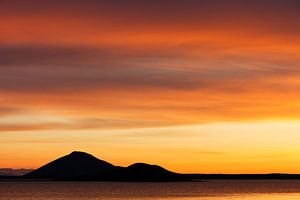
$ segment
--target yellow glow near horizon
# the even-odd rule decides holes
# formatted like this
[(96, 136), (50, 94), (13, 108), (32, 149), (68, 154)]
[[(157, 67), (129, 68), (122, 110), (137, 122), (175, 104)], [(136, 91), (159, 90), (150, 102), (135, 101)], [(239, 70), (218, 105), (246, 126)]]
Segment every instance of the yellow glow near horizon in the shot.
[[(23, 138), (19, 137), (19, 133), (2, 134), (0, 142), (0, 152), (7, 152), (2, 157), (1, 167), (7, 166), (16, 168), (23, 167), (35, 168), (69, 152), (75, 150), (87, 151), (102, 159), (109, 161), (116, 165), (121, 165), (126, 166), (136, 162), (143, 162), (161, 165), (171, 170), (188, 173), (273, 173), (277, 172), (286, 173), (299, 173), (300, 158), (296, 157), (300, 152), (300, 148), (298, 144), (299, 139), (300, 121), (262, 121), (243, 123), (235, 122), (206, 124), (191, 126), (182, 126), (155, 128), (137, 129), (110, 130), (40, 131), (34, 131), (22, 132)], [(25, 150), (30, 148), (30, 152)]]

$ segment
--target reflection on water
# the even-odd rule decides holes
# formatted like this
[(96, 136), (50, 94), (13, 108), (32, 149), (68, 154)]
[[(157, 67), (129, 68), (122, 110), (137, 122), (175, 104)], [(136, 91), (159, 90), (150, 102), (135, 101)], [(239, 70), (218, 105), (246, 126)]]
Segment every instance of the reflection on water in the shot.
[(277, 200), (300, 200), (300, 181), (296, 180), (279, 180), (273, 181), (269, 180), (261, 181), (233, 181), (228, 180), (224, 181), (210, 181), (202, 182), (180, 183), (115, 183), (93, 182), (86, 183), (82, 182), (0, 182), (0, 200), (81, 200), (85, 199), (89, 200), (140, 199), (146, 200), (151, 199), (159, 200), (163, 199), (204, 200)]

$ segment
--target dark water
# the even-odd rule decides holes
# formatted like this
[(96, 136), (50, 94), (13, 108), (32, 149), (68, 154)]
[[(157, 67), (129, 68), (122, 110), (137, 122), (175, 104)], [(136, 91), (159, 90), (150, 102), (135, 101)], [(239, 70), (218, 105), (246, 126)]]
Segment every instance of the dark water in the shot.
[(162, 199), (207, 200), (280, 200), (300, 200), (300, 181), (296, 180), (280, 180), (272, 181), (268, 180), (262, 181), (235, 181), (220, 181), (197, 182), (185, 183), (117, 183), (89, 182), (90, 183), (79, 182), (0, 182), (0, 200), (85, 200), (103, 200), (108, 199), (112, 200), (117, 199), (153, 199), (158, 200)]

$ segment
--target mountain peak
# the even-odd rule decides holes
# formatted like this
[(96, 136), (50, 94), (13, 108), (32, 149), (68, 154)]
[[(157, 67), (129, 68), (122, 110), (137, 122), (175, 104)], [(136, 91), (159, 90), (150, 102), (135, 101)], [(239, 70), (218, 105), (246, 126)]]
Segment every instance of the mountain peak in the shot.
[(101, 173), (110, 170), (115, 166), (105, 161), (99, 159), (90, 154), (83, 152), (75, 151), (67, 155), (57, 159), (26, 175), (27, 177), (32, 178), (40, 177), (45, 178), (61, 178), (74, 177), (78, 177)]
[(69, 156), (92, 156), (92, 155), (85, 152), (79, 151), (74, 151), (70, 153)]

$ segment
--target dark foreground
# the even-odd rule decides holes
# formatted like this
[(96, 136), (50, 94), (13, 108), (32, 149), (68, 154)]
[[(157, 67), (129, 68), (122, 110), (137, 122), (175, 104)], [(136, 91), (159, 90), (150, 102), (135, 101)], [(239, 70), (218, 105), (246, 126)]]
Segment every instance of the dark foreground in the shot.
[(135, 178), (129, 177), (122, 179), (115, 179), (109, 178), (111, 179), (99, 178), (95, 179), (91, 178), (71, 178), (49, 179), (45, 178), (41, 179), (30, 178), (19, 176), (0, 176), (0, 182), (7, 181), (22, 181), (20, 182), (29, 181), (67, 181), (78, 181), (87, 182), (91, 181), (91, 182), (95, 181), (102, 182), (195, 182), (213, 180), (300, 180), (300, 174), (181, 174), (179, 179), (164, 179), (155, 177), (152, 179), (143, 177)]

